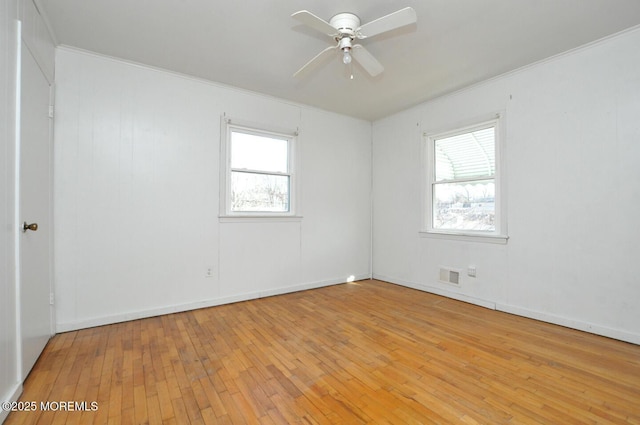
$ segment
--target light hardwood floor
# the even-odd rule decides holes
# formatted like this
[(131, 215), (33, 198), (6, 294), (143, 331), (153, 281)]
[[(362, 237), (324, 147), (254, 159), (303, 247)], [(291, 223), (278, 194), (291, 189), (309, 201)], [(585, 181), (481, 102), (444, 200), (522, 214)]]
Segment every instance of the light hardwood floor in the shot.
[(97, 411), (44, 411), (11, 413), (5, 424), (175, 423), (268, 424), (445, 424), (640, 424), (640, 346), (526, 319), (379, 281), (364, 281), (61, 334), (53, 337), (25, 383), (22, 402), (97, 402)]

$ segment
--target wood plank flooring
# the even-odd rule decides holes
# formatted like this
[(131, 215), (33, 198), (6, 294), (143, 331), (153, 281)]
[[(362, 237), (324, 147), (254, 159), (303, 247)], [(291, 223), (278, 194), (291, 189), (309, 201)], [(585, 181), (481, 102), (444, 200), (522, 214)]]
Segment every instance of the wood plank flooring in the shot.
[[(483, 308), (391, 284), (371, 280), (60, 334), (51, 340), (26, 382), (21, 400), (39, 404), (35, 412), (11, 412), (6, 424), (381, 424), (640, 424), (640, 346), (592, 335)], [(88, 402), (85, 410), (63, 411), (65, 401)], [(43, 412), (39, 403), (50, 402), (50, 409)], [(97, 402), (97, 410), (91, 411), (91, 402)]]

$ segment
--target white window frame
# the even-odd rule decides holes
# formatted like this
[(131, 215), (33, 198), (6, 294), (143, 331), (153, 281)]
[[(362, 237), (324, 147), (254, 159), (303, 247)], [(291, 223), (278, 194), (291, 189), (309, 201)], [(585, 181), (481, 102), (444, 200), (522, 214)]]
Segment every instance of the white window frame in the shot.
[[(423, 173), (422, 180), (423, 184), (422, 197), (422, 213), (423, 221), (420, 236), (432, 238), (460, 240), (467, 241), (506, 244), (508, 239), (506, 217), (506, 191), (503, 179), (504, 171), (503, 155), (504, 147), (504, 113), (499, 113), (490, 118), (474, 120), (475, 121), (448, 127), (445, 131), (429, 132), (423, 133), (422, 148), (422, 167)], [(495, 231), (475, 231), (471, 230), (439, 229), (433, 227), (434, 211), (435, 159), (435, 144), (436, 140), (454, 136), (486, 128), (491, 126), (495, 127), (495, 173), (494, 177), (495, 187)]]
[[(233, 119), (223, 115), (221, 125), (220, 162), (220, 212), (219, 217), (221, 221), (230, 221), (252, 219), (259, 221), (283, 220), (300, 219), (299, 212), (299, 199), (298, 192), (299, 182), (297, 170), (298, 130), (284, 130), (259, 124)], [(284, 173), (270, 172), (263, 172), (267, 174), (289, 176), (289, 211), (254, 211), (233, 211), (231, 199), (231, 174), (234, 170), (231, 166), (231, 136), (233, 131), (261, 136), (287, 140), (288, 146), (288, 172)], [(250, 172), (261, 173), (261, 170), (247, 170)]]

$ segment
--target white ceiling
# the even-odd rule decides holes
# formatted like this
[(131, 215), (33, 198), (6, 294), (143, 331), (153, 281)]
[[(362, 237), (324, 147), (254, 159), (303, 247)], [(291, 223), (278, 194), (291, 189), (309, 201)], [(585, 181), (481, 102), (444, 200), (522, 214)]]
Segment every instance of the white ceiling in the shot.
[[(369, 120), (377, 119), (438, 96), (557, 54), (640, 24), (640, 0), (634, 0), (329, 0), (323, 1), (297, 0), (35, 0), (58, 43), (202, 78)], [(407, 6), (417, 11), (418, 23), (361, 42), (385, 67), (384, 73), (373, 79), (356, 65), (354, 80), (349, 80), (338, 55), (302, 80), (291, 78), (295, 71), (332, 42), (329, 37), (303, 26), (289, 16), (294, 12), (306, 9), (326, 20), (338, 12), (354, 12), (365, 23)]]

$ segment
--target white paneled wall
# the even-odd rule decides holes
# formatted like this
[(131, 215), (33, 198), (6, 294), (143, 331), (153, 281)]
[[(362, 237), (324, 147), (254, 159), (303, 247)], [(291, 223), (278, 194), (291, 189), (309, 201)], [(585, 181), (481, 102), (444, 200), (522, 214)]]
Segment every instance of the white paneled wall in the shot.
[[(302, 184), (309, 189), (302, 192), (302, 213), (306, 219), (302, 222), (301, 259), (301, 271), (305, 281), (313, 281), (317, 275), (322, 275), (324, 268), (334, 268), (336, 276), (346, 280), (349, 276), (362, 276), (361, 264), (370, 264), (371, 228), (371, 124), (355, 127), (353, 119), (312, 109), (304, 110), (301, 126), (304, 130), (302, 165), (304, 171)], [(362, 235), (368, 246), (355, 236)], [(330, 217), (342, 217), (342, 220), (331, 220)]]
[[(61, 47), (56, 54), (55, 183), (54, 197), (56, 310), (59, 331), (342, 282), (352, 275), (360, 278), (369, 277), (371, 153), (371, 124), (251, 93)], [(302, 219), (297, 221), (259, 222), (220, 222), (218, 216), (220, 119), (223, 114), (247, 121), (300, 131)], [(208, 268), (213, 268), (213, 277), (205, 277)]]
[[(640, 279), (635, 266), (638, 260), (640, 192), (640, 51), (640, 29), (612, 38), (422, 105), (374, 123), (373, 132), (374, 209), (373, 264), (376, 277), (523, 315), (634, 342), (640, 343)], [(420, 238), (420, 147), (422, 131), (445, 127), (498, 111), (506, 111), (506, 172), (509, 242), (505, 245)], [(439, 265), (455, 266), (463, 270), (460, 287), (437, 283)], [(469, 265), (477, 266), (477, 278), (467, 277), (466, 270)]]

